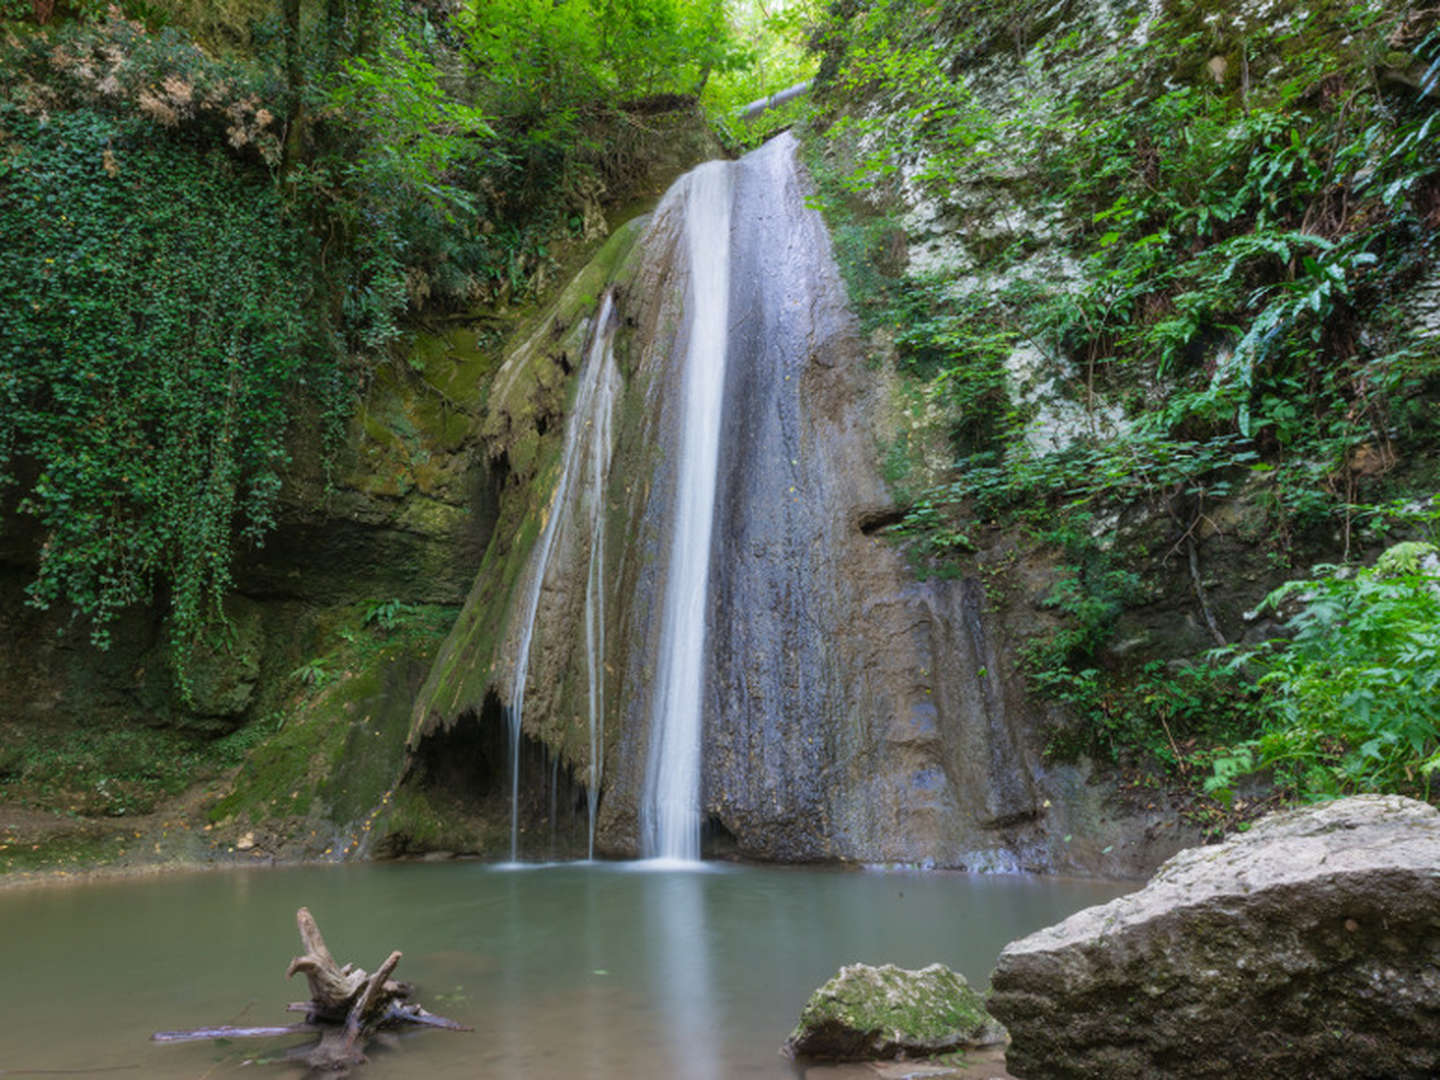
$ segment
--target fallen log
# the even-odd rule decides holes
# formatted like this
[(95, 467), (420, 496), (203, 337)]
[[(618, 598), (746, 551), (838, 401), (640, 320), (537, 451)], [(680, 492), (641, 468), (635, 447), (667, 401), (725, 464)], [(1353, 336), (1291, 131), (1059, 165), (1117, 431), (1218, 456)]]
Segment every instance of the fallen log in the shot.
[(273, 1037), (294, 1034), (317, 1034), (321, 1037), (311, 1046), (294, 1053), (314, 1071), (343, 1075), (365, 1062), (364, 1045), (378, 1032), (410, 1025), (464, 1031), (473, 1029), (430, 1012), (407, 1000), (414, 989), (409, 984), (390, 979), (403, 954), (394, 950), (372, 975), (352, 964), (338, 965), (329, 951), (311, 913), (304, 906), (297, 911), (297, 926), (305, 953), (291, 960), (286, 975), (305, 974), (311, 990), (310, 1001), (290, 1003), (286, 1011), (306, 1013), (305, 1022), (291, 1025), (250, 1027), (220, 1026), (153, 1033), (154, 1042), (181, 1042), (225, 1038)]

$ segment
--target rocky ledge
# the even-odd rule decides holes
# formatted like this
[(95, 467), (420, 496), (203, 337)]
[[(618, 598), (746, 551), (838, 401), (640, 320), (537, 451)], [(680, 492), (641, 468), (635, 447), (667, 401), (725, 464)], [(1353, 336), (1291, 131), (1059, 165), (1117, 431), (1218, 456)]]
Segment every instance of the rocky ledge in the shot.
[(1186, 850), (1163, 865), (1145, 888), (1008, 945), (998, 960), (989, 1007), (1011, 1032), (1008, 1069), (1027, 1080), (1174, 1076), (1289, 1080), (1370, 1077), (1423, 1079), (1440, 1075), (1440, 812), (1426, 804), (1395, 796), (1360, 796), (1271, 816), (1225, 844)]

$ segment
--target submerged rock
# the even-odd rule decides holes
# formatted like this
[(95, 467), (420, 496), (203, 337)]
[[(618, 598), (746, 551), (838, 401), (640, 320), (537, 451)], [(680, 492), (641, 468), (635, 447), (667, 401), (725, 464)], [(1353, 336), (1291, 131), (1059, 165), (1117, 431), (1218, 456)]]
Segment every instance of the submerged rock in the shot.
[(812, 995), (784, 1049), (793, 1057), (848, 1061), (929, 1056), (1004, 1042), (1005, 1030), (987, 1013), (983, 997), (968, 985), (964, 977), (937, 963), (915, 972), (892, 965), (874, 966), (859, 964), (846, 966)]
[(1271, 1078), (1418, 1078), (1440, 1076), (1440, 812), (1430, 805), (1395, 796), (1360, 796), (1266, 817), (1249, 832), (1220, 845), (1186, 850), (1166, 863), (1145, 888), (1006, 946), (997, 963), (990, 1006), (1013, 1035), (1007, 1066), (1029, 1080), (1171, 1076)]

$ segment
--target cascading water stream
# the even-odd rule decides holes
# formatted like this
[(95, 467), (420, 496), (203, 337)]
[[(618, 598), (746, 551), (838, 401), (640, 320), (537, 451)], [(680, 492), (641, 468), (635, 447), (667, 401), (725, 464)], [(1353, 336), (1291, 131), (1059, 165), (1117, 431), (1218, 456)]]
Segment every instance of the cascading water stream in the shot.
[[(532, 571), (511, 686), (509, 717), (511, 744), (511, 813), (510, 862), (518, 861), (520, 751), (525, 693), (530, 656), (543, 585), (554, 544), (568, 513), (570, 488), (583, 460), (587, 465), (593, 536), (596, 514), (603, 516), (603, 477), (598, 471), (596, 441), (611, 442), (611, 412), (619, 379), (613, 357), (613, 296), (607, 292), (596, 315), (575, 399), (567, 425), (561, 459), (561, 471), (532, 561)], [(596, 740), (593, 731), (597, 709), (592, 705), (592, 778), (599, 773), (593, 757)], [(598, 456), (608, 474), (610, 451), (607, 447)], [(592, 782), (592, 837), (595, 786)], [(595, 679), (591, 675), (591, 692), (593, 700)], [(589, 600), (587, 584), (587, 630)], [(589, 455), (581, 454), (588, 445)], [(591, 575), (600, 573), (592, 567)]]
[(613, 411), (621, 386), (621, 380), (614, 356), (611, 333), (606, 330), (589, 436), (588, 472), (584, 499), (591, 541), (589, 564), (587, 568), (584, 618), (585, 628), (589, 753), (587, 858), (594, 859), (595, 827), (603, 765), (605, 621), (604, 590), (605, 585), (606, 491), (614, 448)]
[(733, 191), (733, 165), (714, 161), (689, 173), (686, 236), (690, 273), (681, 440), (675, 468), (675, 509), (666, 568), (648, 763), (640, 816), (641, 850), (646, 857), (684, 862), (700, 858), (700, 791), (702, 719), (707, 602), (727, 346), (729, 304), (730, 214)]
[[(485, 433), (492, 449), (510, 452), (529, 485), (538, 435), (555, 480), (519, 581), (511, 586), (513, 550), (501, 534), (412, 711), (412, 754), (444, 750), (461, 720), (486, 718), (492, 691), (511, 706), (512, 859), (518, 852), (521, 733), (541, 734), (588, 791), (588, 853), (642, 854), (652, 868), (698, 860), (701, 825), (711, 813), (740, 851), (780, 862), (840, 857), (867, 862), (936, 862), (971, 867), (1012, 867), (1018, 858), (1075, 865), (1042, 824), (1047, 806), (1021, 723), (1012, 724), (1000, 647), (986, 629), (967, 582), (917, 582), (903, 560), (866, 527), (895, 506), (874, 449), (895, 436), (894, 390), (865, 366), (866, 350), (792, 137), (783, 134), (739, 160), (706, 164), (677, 180), (650, 216), (622, 225), (495, 377)], [(578, 359), (564, 434), (537, 423), (571, 357)], [(577, 355), (574, 307), (614, 287)], [(615, 357), (603, 342), (623, 309), (624, 349)], [(588, 724), (589, 774), (578, 770)], [(537, 704), (551, 711), (536, 725)]]

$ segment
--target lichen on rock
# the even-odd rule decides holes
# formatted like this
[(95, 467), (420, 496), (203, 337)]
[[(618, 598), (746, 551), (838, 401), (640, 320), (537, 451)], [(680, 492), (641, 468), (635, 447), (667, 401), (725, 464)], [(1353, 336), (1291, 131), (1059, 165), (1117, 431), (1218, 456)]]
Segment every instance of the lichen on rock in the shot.
[(983, 996), (970, 987), (963, 976), (937, 963), (914, 972), (890, 964), (879, 966), (857, 964), (845, 966), (811, 996), (785, 1046), (785, 1052), (794, 1057), (841, 1061), (852, 1061), (931, 1056), (1005, 1042), (1005, 1029), (987, 1013)]

